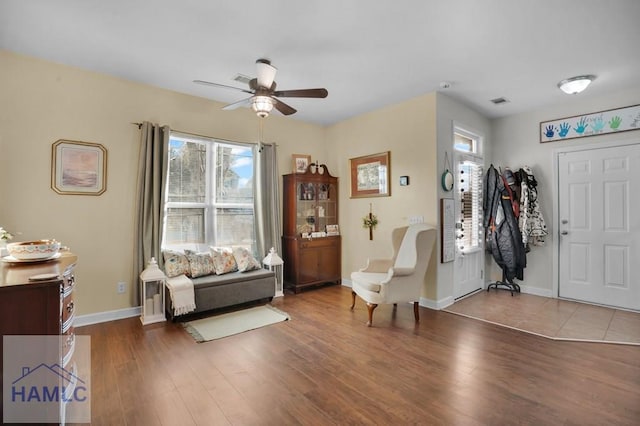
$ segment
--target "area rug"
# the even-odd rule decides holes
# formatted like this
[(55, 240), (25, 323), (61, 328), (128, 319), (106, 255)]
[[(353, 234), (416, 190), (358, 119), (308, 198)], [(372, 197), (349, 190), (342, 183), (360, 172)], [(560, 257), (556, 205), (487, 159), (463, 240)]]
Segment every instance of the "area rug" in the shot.
[(199, 343), (222, 338), (252, 330), (291, 319), (287, 313), (277, 309), (270, 305), (265, 305), (196, 320), (185, 323), (183, 325), (188, 333)]

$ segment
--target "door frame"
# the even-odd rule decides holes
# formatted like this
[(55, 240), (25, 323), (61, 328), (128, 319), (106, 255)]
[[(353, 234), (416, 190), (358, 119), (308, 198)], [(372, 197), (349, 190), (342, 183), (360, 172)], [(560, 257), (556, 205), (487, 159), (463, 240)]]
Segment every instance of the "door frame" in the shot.
[(560, 206), (559, 199), (560, 186), (559, 165), (559, 159), (560, 155), (573, 152), (594, 150), (605, 148), (612, 148), (633, 145), (640, 145), (640, 138), (636, 137), (632, 139), (622, 139), (599, 143), (591, 143), (562, 147), (553, 150), (552, 154), (553, 172), (553, 192), (552, 196), (553, 200), (552, 231), (550, 234), (553, 242), (552, 271), (552, 298), (559, 298), (559, 276), (560, 272), (559, 265), (560, 250), (559, 225), (559, 210)]

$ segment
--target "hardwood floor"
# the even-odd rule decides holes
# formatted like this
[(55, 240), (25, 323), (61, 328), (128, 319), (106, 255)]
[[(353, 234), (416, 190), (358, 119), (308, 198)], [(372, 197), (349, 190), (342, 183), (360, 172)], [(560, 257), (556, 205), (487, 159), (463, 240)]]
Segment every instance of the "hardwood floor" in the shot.
[(164, 323), (142, 327), (138, 318), (77, 328), (77, 334), (92, 336), (92, 425), (290, 425), (375, 424), (510, 425), (640, 425), (640, 347), (574, 342), (560, 342), (444, 312), (420, 308), (420, 324), (415, 326), (412, 306), (381, 306), (375, 311), (373, 328), (366, 327), (367, 306), (358, 298), (353, 313), (349, 309), (351, 302), (350, 288), (333, 286), (273, 300), (273, 305), (291, 314), (292, 320), (219, 340), (198, 344), (178, 324)]

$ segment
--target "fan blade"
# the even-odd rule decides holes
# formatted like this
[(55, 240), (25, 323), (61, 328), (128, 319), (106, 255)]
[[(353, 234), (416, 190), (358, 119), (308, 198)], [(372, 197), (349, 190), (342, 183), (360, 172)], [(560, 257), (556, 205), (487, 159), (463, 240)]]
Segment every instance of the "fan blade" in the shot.
[(269, 60), (263, 59), (259, 59), (256, 61), (257, 71), (257, 81), (259, 86), (265, 88), (270, 88), (274, 80), (277, 69), (271, 65)]
[(231, 89), (241, 91), (246, 93), (253, 94), (253, 92), (248, 90), (236, 87), (224, 85), (216, 83), (200, 80), (193, 80), (194, 83), (211, 86), (216, 87)]
[(274, 102), (274, 105), (277, 110), (284, 115), (291, 115), (298, 111), (297, 110), (281, 101), (281, 100), (274, 98), (272, 98)]
[(326, 98), (328, 94), (327, 90), (323, 88), (316, 88), (314, 89), (309, 89), (287, 90), (276, 91), (272, 94), (275, 96), (284, 97), (296, 97), (319, 98)]
[(250, 105), (250, 101), (253, 97), (250, 97), (225, 106), (221, 109), (226, 110), (233, 110), (244, 106), (248, 107)]

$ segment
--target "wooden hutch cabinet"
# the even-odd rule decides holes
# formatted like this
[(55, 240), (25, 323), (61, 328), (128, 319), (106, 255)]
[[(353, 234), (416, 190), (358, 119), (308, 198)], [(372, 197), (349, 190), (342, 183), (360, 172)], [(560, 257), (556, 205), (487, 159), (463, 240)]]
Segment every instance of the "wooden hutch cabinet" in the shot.
[(341, 284), (341, 243), (338, 225), (338, 178), (330, 175), (325, 165), (310, 164), (305, 173), (294, 173), (283, 176), (283, 241), (284, 275), (285, 287), (297, 293), (306, 287), (327, 283)]

